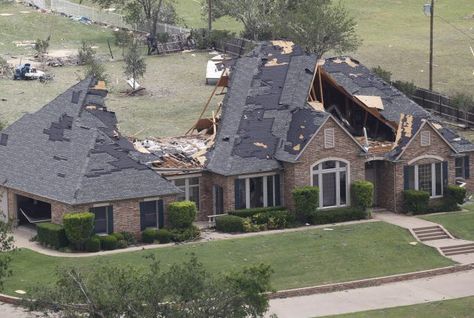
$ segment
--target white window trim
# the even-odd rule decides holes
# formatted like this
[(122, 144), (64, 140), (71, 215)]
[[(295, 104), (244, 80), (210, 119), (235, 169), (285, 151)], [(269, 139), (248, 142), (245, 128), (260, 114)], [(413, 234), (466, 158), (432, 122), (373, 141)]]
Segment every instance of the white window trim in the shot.
[[(263, 187), (262, 192), (263, 190), (263, 207), (268, 207), (268, 186), (267, 181), (268, 183), (268, 177), (273, 177), (273, 205), (271, 206), (276, 206), (276, 182), (275, 177), (279, 173), (264, 173), (266, 174), (254, 175), (238, 176), (238, 179), (245, 179), (245, 203), (246, 209), (250, 209), (250, 178), (257, 178), (262, 177)], [(281, 184), (281, 179), (280, 182)]]
[(444, 160), (445, 159), (439, 156), (433, 155), (421, 155), (423, 156), (419, 156), (411, 160), (406, 164), (411, 165), (416, 162), (423, 159), (434, 159), (443, 162)]
[[(440, 162), (433, 163), (429, 163), (431, 166), (431, 174), (432, 192), (430, 195), (430, 199), (441, 198), (442, 198), (444, 193), (443, 174), (443, 166), (442, 161)], [(441, 193), (440, 195), (436, 195), (436, 164), (440, 164), (441, 186)], [(414, 164), (415, 190), (419, 190), (419, 178), (418, 171), (419, 165), (415, 165)]]
[[(350, 205), (350, 162), (344, 159), (340, 158), (332, 157), (322, 159), (310, 166), (311, 186), (315, 186), (313, 183), (314, 179), (314, 175), (317, 174), (320, 176), (325, 173), (336, 173), (336, 181), (340, 180), (340, 172), (346, 171), (346, 204), (340, 204), (340, 182), (336, 182), (336, 206), (331, 206), (323, 207), (323, 202), (322, 177), (318, 177), (318, 185), (316, 185), (319, 189), (319, 209), (323, 210), (326, 209), (331, 209), (343, 207), (346, 207)], [(316, 174), (313, 168), (327, 161), (336, 161), (336, 168), (328, 169), (323, 169), (319, 166)], [(345, 169), (339, 167), (339, 162), (342, 162), (346, 164)]]
[[(191, 188), (197, 188), (199, 189), (199, 193), (201, 192), (200, 185), (200, 178), (199, 181), (197, 184), (193, 184), (191, 185), (189, 181), (190, 181), (191, 178), (199, 178), (200, 175), (188, 175), (185, 177), (178, 177), (171, 179), (176, 186), (177, 187), (179, 188), (184, 187), (185, 199), (186, 201), (190, 201), (190, 193)], [(185, 185), (183, 186), (177, 186), (174, 181), (180, 179), (184, 179), (185, 183)], [(197, 208), (198, 212), (200, 209), (198, 205)], [(201, 201), (199, 199), (199, 205)]]

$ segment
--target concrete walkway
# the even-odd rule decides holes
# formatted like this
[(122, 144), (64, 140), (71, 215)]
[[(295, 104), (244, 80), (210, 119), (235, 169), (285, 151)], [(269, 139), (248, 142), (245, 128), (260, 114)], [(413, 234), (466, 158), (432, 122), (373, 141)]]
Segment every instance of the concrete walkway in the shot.
[(470, 296), (474, 296), (474, 270), (470, 271), (402, 282), (392, 283), (380, 286), (356, 289), (338, 292), (282, 299), (275, 299), (270, 301), (270, 309), (267, 316), (268, 318), (273, 313), (277, 314), (279, 318), (298, 318), (317, 317), (395, 307), (459, 298)]
[[(462, 253), (455, 255), (450, 255), (446, 253), (446, 249), (455, 248), (458, 246), (462, 246), (474, 244), (474, 242), (455, 238), (443, 227), (436, 223), (417, 218), (417, 217), (403, 215), (390, 212), (381, 212), (377, 213), (373, 213), (373, 219), (383, 221), (409, 230), (416, 240), (423, 244), (436, 248), (440, 254), (460, 264), (469, 264), (474, 263), (474, 253)], [(420, 238), (419, 229), (430, 228), (433, 227), (438, 227), (440, 231), (444, 232), (446, 238), (438, 239), (421, 240)]]
[[(47, 248), (36, 242), (30, 240), (36, 235), (36, 231), (31, 228), (22, 226), (14, 229), (13, 234), (15, 241), (15, 246), (18, 248), (24, 248), (29, 249), (44, 255), (58, 257), (87, 257), (104, 255), (108, 255), (161, 248), (175, 246), (175, 243), (163, 244), (151, 244), (128, 247), (124, 249), (119, 249), (108, 251), (102, 251), (94, 253), (69, 253)], [(291, 228), (279, 230), (273, 230), (258, 232), (233, 234), (217, 232), (211, 229), (202, 229), (201, 238), (195, 241), (183, 243), (179, 244), (194, 244), (218, 240), (224, 240), (269, 235), (305, 231), (314, 229), (329, 228), (340, 226), (377, 222), (379, 220), (372, 219), (368, 220), (353, 221), (334, 224), (316, 225), (307, 226), (295, 228)]]

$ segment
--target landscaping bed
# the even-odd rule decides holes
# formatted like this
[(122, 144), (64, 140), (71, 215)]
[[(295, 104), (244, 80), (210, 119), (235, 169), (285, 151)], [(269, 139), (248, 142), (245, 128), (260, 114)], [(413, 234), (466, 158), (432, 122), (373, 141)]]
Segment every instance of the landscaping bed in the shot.
[(453, 262), (439, 255), (436, 250), (423, 245), (413, 246), (409, 244), (413, 239), (409, 233), (401, 228), (380, 222), (362, 224), (339, 226), (328, 229), (317, 229), (287, 233), (282, 233), (201, 243), (195, 243), (144, 251), (128, 252), (105, 256), (96, 256), (76, 258), (65, 258), (45, 256), (27, 249), (22, 249), (14, 253), (11, 268), (14, 274), (6, 280), (4, 293), (15, 295), (14, 291), (18, 289), (28, 291), (36, 284), (51, 284), (54, 280), (54, 271), (57, 266), (75, 266), (83, 268), (91, 268), (98, 262), (109, 262), (140, 267), (146, 266), (144, 256), (153, 255), (166, 267), (176, 263), (180, 263), (189, 258), (189, 253), (195, 253), (210, 271), (223, 272), (239, 269), (243, 266), (262, 263), (270, 264), (274, 272), (272, 279), (273, 288), (278, 290), (339, 282), (411, 272), (453, 265)]

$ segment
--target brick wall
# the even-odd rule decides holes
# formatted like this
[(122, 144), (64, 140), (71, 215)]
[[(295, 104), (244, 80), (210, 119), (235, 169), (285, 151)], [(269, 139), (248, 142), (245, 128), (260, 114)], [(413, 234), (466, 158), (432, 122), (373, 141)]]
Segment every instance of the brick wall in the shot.
[[(402, 211), (404, 183), (404, 166), (414, 159), (421, 156), (434, 156), (441, 157), (443, 160), (448, 162), (448, 184), (455, 184), (455, 160), (452, 155), (453, 153), (452, 149), (446, 143), (429, 125), (425, 125), (422, 129), (422, 131), (430, 131), (431, 139), (430, 146), (422, 147), (420, 141), (421, 130), (408, 146), (395, 167), (396, 180), (395, 185), (395, 198), (394, 211), (398, 212)], [(439, 160), (432, 158), (424, 158), (412, 163), (412, 165), (419, 164), (424, 164), (440, 162)]]
[(213, 215), (213, 186), (217, 185), (223, 188), (223, 199), (224, 211), (230, 211), (235, 209), (235, 204), (234, 183), (235, 177), (228, 177), (209, 172), (206, 172), (202, 174), (200, 186), (201, 212), (198, 217), (198, 220), (203, 221), (208, 221), (208, 215)]
[(467, 180), (466, 178), (466, 186), (467, 192), (471, 194), (474, 193), (474, 152), (469, 152), (471, 153), (466, 153), (466, 155), (469, 155), (469, 168), (470, 176)]
[[(293, 209), (294, 205), (291, 194), (292, 189), (299, 186), (311, 185), (311, 166), (318, 161), (327, 158), (340, 158), (349, 161), (350, 165), (350, 181), (351, 183), (357, 180), (365, 180), (365, 168), (364, 157), (360, 156), (363, 151), (357, 143), (330, 117), (328, 120), (313, 139), (307, 146), (303, 153), (296, 164), (290, 164), (286, 163), (284, 166), (284, 197), (285, 203), (288, 208)], [(334, 128), (335, 136), (335, 147), (328, 149), (324, 148), (324, 128)]]

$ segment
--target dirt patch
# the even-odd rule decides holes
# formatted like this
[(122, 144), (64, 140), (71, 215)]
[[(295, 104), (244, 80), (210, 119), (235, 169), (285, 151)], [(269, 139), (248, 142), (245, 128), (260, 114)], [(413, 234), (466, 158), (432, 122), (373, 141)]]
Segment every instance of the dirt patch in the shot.
[(55, 50), (50, 50), (47, 54), (48, 57), (57, 58), (65, 58), (74, 56), (74, 57), (78, 54), (78, 50), (74, 49), (57, 49)]
[(8, 16), (12, 16), (15, 14), (9, 13), (0, 13), (0, 16), (6, 16), (4, 17)]

